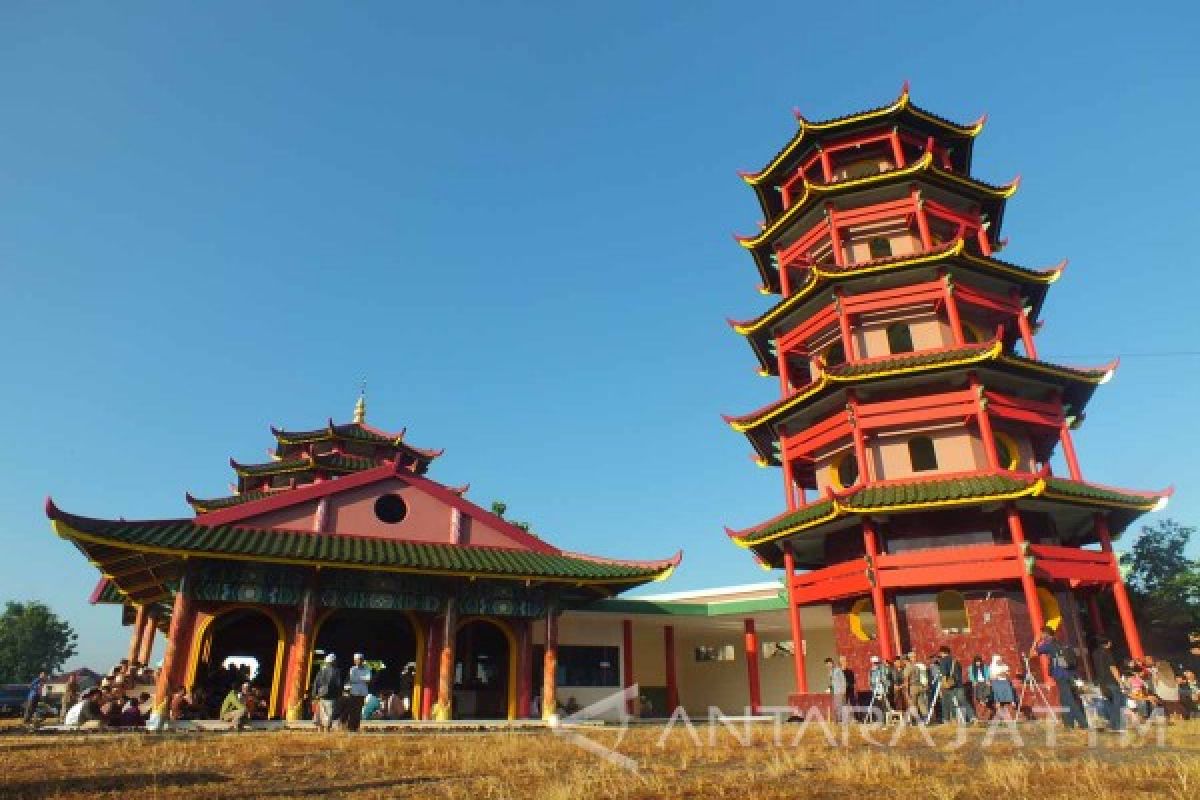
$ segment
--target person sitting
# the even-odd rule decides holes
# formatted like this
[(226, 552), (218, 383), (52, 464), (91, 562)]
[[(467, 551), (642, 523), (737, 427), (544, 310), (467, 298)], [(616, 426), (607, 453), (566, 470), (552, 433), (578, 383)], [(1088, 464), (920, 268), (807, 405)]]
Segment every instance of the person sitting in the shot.
[(120, 727), (133, 728), (141, 727), (145, 721), (141, 711), (139, 701), (135, 698), (130, 697), (127, 700), (119, 718), (119, 723)]
[(380, 697), (373, 691), (369, 691), (364, 700), (361, 715), (361, 719), (366, 720), (382, 718), (382, 703)]
[(65, 727), (84, 730), (97, 729), (103, 727), (105, 722), (98, 700), (101, 694), (99, 688), (93, 687), (83, 691), (80, 699), (66, 712), (63, 722)]
[(169, 696), (168, 709), (168, 716), (171, 721), (179, 721), (190, 719), (192, 709), (187, 691), (184, 687), (180, 686), (174, 689)]
[(1010, 675), (1010, 667), (999, 654), (994, 654), (989, 665), (990, 687), (993, 706), (993, 718), (1002, 710), (1008, 718), (1012, 718), (1012, 712), (1016, 701), (1015, 690)]
[(581, 707), (574, 696), (570, 696), (567, 701), (566, 704), (561, 706), (561, 710), (567, 715), (571, 715), (576, 713), (581, 710)]
[(381, 696), (381, 701), (382, 705), (380, 713), (380, 718), (384, 719), (397, 720), (406, 718), (407, 714), (399, 692), (390, 690), (385, 690)]
[(249, 683), (243, 685), (241, 693), (231, 688), (223, 702), (219, 714), (221, 721), (231, 722), (235, 731), (241, 731), (244, 727), (248, 712), (246, 702), (246, 698), (250, 691)]

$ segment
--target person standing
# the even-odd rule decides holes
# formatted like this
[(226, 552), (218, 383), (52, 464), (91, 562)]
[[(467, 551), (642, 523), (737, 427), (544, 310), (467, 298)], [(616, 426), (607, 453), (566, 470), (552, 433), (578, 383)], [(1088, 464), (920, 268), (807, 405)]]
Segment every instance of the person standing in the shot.
[(67, 711), (77, 703), (80, 697), (79, 685), (77, 672), (72, 671), (67, 677), (64, 687), (63, 697), (60, 709), (60, 715), (65, 717)]
[(1049, 656), (1051, 666), (1050, 671), (1056, 685), (1059, 696), (1060, 705), (1064, 710), (1063, 721), (1069, 730), (1077, 726), (1083, 730), (1087, 730), (1089, 726), (1079, 697), (1074, 686), (1077, 658), (1074, 650), (1056, 641), (1054, 628), (1048, 625), (1043, 628), (1041, 636), (1031, 649), (1029, 655), (1031, 659), (1042, 655)]
[(44, 670), (31, 682), (27, 696), (24, 713), (24, 723), (27, 725), (31, 723), (34, 717), (41, 699), (45, 692), (48, 676)]
[(1095, 679), (1106, 701), (1105, 706), (1108, 719), (1108, 731), (1119, 732), (1124, 728), (1124, 716), (1127, 700), (1121, 685), (1121, 673), (1112, 654), (1112, 642), (1108, 637), (1102, 637), (1097, 642), (1098, 646), (1093, 653), (1093, 668)]
[(844, 699), (846, 704), (851, 707), (857, 705), (857, 697), (856, 676), (853, 670), (849, 667), (848, 658), (844, 655), (838, 656), (838, 665), (843, 674), (845, 682), (845, 690)]
[(338, 701), (342, 696), (343, 686), (340, 670), (336, 666), (336, 656), (333, 652), (325, 656), (323, 667), (319, 671), (314, 681), (313, 688), (314, 695), (317, 700), (317, 706), (315, 720), (318, 730), (331, 731), (336, 717)]
[(247, 702), (251, 696), (251, 685), (247, 683), (242, 686), (240, 694), (237, 688), (231, 688), (224, 700), (219, 712), (219, 716), (221, 720), (232, 723), (234, 731), (242, 731), (249, 713)]
[(412, 716), (412, 699), (415, 680), (415, 664), (409, 663), (404, 668), (400, 677), (398, 693), (399, 697), (399, 701), (403, 709), (403, 715), (395, 718), (407, 718)]
[(348, 671), (349, 695), (343, 699), (343, 706), (339, 717), (345, 729), (353, 732), (359, 730), (362, 714), (362, 709), (369, 691), (369, 685), (371, 678), (371, 669), (365, 662), (363, 654), (355, 653), (353, 657), (353, 664)]
[(833, 658), (826, 658), (825, 662), (829, 675), (829, 690), (831, 698), (831, 711), (833, 719), (839, 721), (843, 720), (845, 713), (847, 690), (846, 674), (842, 667), (834, 662)]
[(938, 672), (941, 683), (941, 706), (943, 722), (949, 722), (954, 719), (964, 722), (974, 722), (976, 718), (973, 710), (967, 700), (964, 686), (962, 664), (955, 658), (947, 646), (941, 646), (937, 663)]
[(989, 668), (981, 655), (975, 655), (969, 670), (969, 678), (972, 690), (972, 698), (974, 702), (974, 709), (977, 717), (982, 719), (988, 717), (993, 705)]

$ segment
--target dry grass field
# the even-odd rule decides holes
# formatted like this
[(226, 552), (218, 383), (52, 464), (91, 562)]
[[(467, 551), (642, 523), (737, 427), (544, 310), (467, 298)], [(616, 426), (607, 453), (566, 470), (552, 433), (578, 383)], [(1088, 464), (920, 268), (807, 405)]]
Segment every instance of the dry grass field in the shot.
[[(636, 773), (606, 762), (559, 735), (545, 731), (465, 734), (266, 732), (150, 735), (118, 734), (29, 735), (9, 729), (0, 733), (0, 796), (6, 800), (56, 798), (303, 798), (536, 798), (780, 798), (908, 797), (923, 800), (1033, 798), (1113, 799), (1164, 798), (1195, 800), (1200, 794), (1200, 721), (1169, 726), (1162, 746), (1151, 736), (1123, 747), (1118, 736), (1100, 736), (1092, 748), (1083, 734), (1059, 733), (1057, 747), (1046, 748), (1044, 728), (1023, 725), (1024, 748), (1001, 736), (985, 746), (983, 730), (971, 730), (965, 743), (955, 748), (951, 730), (932, 730), (934, 747), (910, 729), (896, 747), (872, 747), (853, 734), (849, 746), (830, 746), (819, 730), (812, 728), (794, 745), (795, 725), (782, 727), (782, 745), (775, 746), (772, 725), (755, 725), (748, 748), (723, 731), (710, 747), (707, 729), (698, 728), (699, 745), (682, 729), (630, 728), (618, 749), (639, 765)], [(582, 732), (591, 740), (612, 745), (618, 734), (610, 729)]]

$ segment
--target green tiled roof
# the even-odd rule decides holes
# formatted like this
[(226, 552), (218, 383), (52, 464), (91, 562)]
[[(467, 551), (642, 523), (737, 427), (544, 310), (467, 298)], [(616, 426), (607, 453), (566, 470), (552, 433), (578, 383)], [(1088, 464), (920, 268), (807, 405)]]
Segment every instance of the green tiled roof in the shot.
[(1014, 476), (993, 474), (989, 475), (929, 480), (868, 486), (840, 500), (842, 506), (865, 510), (884, 507), (950, 501), (1008, 494), (1031, 486), (1035, 480)]
[(379, 461), (367, 458), (329, 453), (315, 455), (311, 460), (307, 458), (284, 459), (260, 464), (237, 464), (236, 469), (239, 474), (250, 476), (266, 476), (292, 472), (300, 472), (317, 467), (344, 472), (354, 472), (373, 468), (379, 466)]
[(1129, 492), (1050, 476), (1046, 481), (1046, 490), (1051, 493), (1074, 499), (1127, 506), (1137, 506), (1152, 507), (1160, 501), (1162, 495)]
[(198, 498), (188, 497), (188, 503), (198, 510), (209, 511), (236, 506), (241, 504), (266, 498), (278, 493), (259, 491), (250, 491), (235, 495), (211, 498)]
[(490, 547), (419, 542), (372, 537), (297, 532), (227, 525), (203, 526), (188, 520), (138, 521), (102, 520), (72, 515), (52, 507), (48, 510), (58, 533), (86, 550), (90, 544), (128, 549), (222, 558), (308, 564), (335, 567), (460, 574), (586, 582), (637, 583), (663, 576), (676, 564), (677, 560), (651, 562), (621, 562), (557, 553)]
[(332, 436), (330, 427), (304, 431), (272, 430), (278, 440), (290, 443), (308, 443), (328, 440), (332, 438), (340, 438), (373, 443), (391, 445), (396, 444), (398, 437), (385, 435), (355, 423), (332, 425)]
[(796, 527), (803, 527), (834, 512), (834, 504), (828, 500), (823, 500), (811, 504), (767, 524), (763, 527), (740, 537), (742, 541), (754, 541), (764, 538), (768, 538), (777, 533)]
[(903, 354), (885, 358), (841, 364), (827, 367), (827, 371), (831, 377), (851, 378), (910, 368), (932, 367), (942, 364), (956, 362), (974, 355), (981, 356), (991, 350), (994, 343), (986, 342), (961, 347)]

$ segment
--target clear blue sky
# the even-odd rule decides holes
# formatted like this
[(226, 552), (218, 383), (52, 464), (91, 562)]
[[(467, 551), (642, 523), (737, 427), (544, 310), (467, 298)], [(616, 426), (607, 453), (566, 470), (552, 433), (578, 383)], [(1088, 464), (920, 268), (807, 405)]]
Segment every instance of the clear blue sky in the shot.
[(222, 494), (231, 476), (226, 459), (262, 459), (272, 423), (304, 427), (349, 417), (361, 376), (369, 378), (371, 422), (408, 431), (411, 443), (448, 449), (431, 475), (447, 483), (471, 482), (475, 501), (500, 499), (560, 546), (631, 558), (687, 553), (670, 589), (761, 580), (767, 576), (722, 536), (722, 524), (743, 527), (780, 511), (780, 473), (753, 467), (747, 442), (721, 425), (719, 412), (743, 412), (771, 399), (777, 385), (756, 375), (751, 351), (722, 321), (764, 309), (753, 264), (729, 236), (754, 230), (759, 210), (734, 170), (760, 167), (793, 131), (792, 106), (817, 119), (890, 102), (909, 78), (918, 104), (964, 122), (987, 111), (991, 122), (976, 146), (976, 174), (993, 182), (1025, 177), (1005, 216), (1006, 258), (1036, 267), (1072, 258), (1045, 309), (1042, 356), (1082, 364), (1127, 355), (1114, 381), (1098, 393), (1077, 441), (1087, 478), (1140, 488), (1179, 487), (1168, 514), (1198, 522), (1195, 407), (1200, 358), (1154, 354), (1200, 349), (1195, 311), (1200, 67), (1193, 34), (1200, 24), (1193, 6), (1074, 4), (946, 8), (845, 3), (553, 3), (61, 3), (7, 2), (0, 6), (0, 231), (3, 481), (0, 485), (0, 598), (42, 598), (68, 617), (81, 633), (80, 663), (106, 666), (128, 641), (113, 609), (85, 605), (96, 571), (50, 531), (41, 509), (47, 493), (72, 512), (137, 518), (185, 515), (183, 493)]

